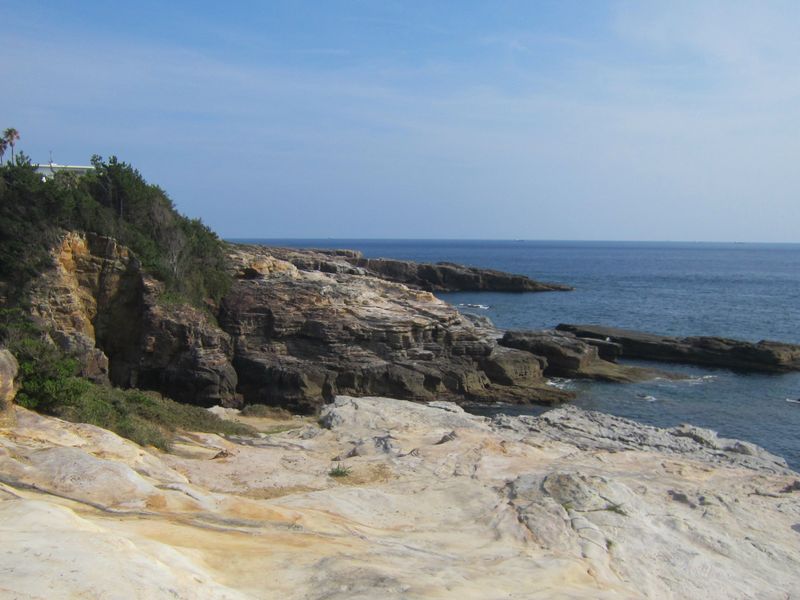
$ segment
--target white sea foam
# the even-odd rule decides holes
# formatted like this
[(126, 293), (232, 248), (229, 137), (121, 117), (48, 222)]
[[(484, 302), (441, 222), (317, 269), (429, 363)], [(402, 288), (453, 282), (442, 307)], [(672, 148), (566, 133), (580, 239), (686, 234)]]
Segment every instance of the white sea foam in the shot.
[(565, 390), (570, 388), (573, 382), (573, 380), (566, 378), (551, 378), (547, 380), (547, 385), (554, 387), (558, 389)]
[(484, 310), (488, 310), (491, 306), (481, 304), (467, 303), (461, 303), (457, 306), (462, 307), (471, 308)]

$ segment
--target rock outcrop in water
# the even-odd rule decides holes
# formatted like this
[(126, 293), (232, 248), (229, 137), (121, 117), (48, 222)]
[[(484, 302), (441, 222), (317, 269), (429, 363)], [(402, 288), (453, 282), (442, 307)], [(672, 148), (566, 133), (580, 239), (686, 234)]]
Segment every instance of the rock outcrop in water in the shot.
[(608, 354), (605, 346), (597, 346), (568, 332), (562, 331), (546, 330), (542, 331), (507, 331), (499, 341), (501, 346), (526, 351), (543, 359), (544, 375), (550, 377), (579, 378), (622, 383), (648, 380), (658, 377), (676, 377), (671, 374), (656, 370), (617, 364), (601, 357), (601, 352)]
[(387, 398), (339, 398), (322, 413), (325, 428), (293, 418), (282, 425), (291, 430), (255, 438), (224, 438), (209, 434), (184, 434), (170, 455), (142, 448), (99, 428), (44, 417), (17, 407), (14, 429), (0, 427), (0, 535), (2, 539), (0, 596), (44, 598), (104, 597), (329, 600), (508, 598), (633, 599), (781, 599), (792, 597), (800, 585), (800, 498), (796, 475), (775, 457), (750, 444), (721, 439), (707, 430), (685, 427), (662, 430), (573, 408), (552, 410), (541, 417), (474, 417), (450, 403), (415, 404)]
[(755, 343), (716, 337), (691, 337), (677, 338), (616, 328), (592, 325), (559, 324), (556, 329), (560, 331), (568, 332), (588, 341), (595, 340), (608, 341), (621, 346), (621, 355), (627, 358), (691, 364), (740, 370), (772, 372), (800, 371), (800, 345), (796, 345), (770, 341), (762, 341)]
[(296, 250), (284, 248), (268, 248), (269, 253), (293, 264), (302, 270), (314, 270), (333, 273), (345, 273), (370, 275), (384, 280), (398, 282), (421, 290), (442, 292), (469, 291), (523, 292), (568, 291), (574, 289), (567, 285), (540, 282), (527, 277), (494, 270), (471, 267), (448, 262), (428, 263), (382, 258), (365, 258), (360, 252), (349, 250)]

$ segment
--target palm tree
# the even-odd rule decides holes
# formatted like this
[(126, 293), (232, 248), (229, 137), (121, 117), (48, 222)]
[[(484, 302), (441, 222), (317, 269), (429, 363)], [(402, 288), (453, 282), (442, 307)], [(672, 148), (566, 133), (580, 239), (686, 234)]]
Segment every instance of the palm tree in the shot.
[(3, 138), (11, 148), (11, 159), (13, 163), (14, 157), (14, 148), (16, 140), (20, 140), (20, 136), (17, 130), (13, 128), (7, 128), (3, 133)]
[(7, 148), (7, 142), (4, 138), (0, 138), (0, 167), (3, 163), (3, 156)]

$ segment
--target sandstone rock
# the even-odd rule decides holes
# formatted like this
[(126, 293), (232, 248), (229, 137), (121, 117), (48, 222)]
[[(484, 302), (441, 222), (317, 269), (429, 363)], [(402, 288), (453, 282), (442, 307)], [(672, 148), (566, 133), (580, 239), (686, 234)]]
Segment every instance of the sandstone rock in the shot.
[(230, 362), (233, 348), (229, 336), (219, 329), (204, 312), (187, 306), (160, 304), (161, 285), (142, 272), (138, 261), (127, 248), (106, 237), (68, 232), (54, 250), (54, 268), (42, 274), (33, 284), (31, 295), (32, 315), (59, 346), (81, 358), (83, 375), (98, 381), (158, 390), (179, 400), (208, 406), (235, 400), (236, 374)]
[(741, 370), (775, 372), (800, 371), (800, 345), (796, 345), (770, 341), (762, 341), (755, 343), (716, 337), (693, 337), (677, 338), (603, 326), (559, 324), (557, 330), (575, 334), (580, 338), (605, 340), (621, 345), (623, 357), (630, 358), (692, 364)]
[(0, 349), (0, 425), (9, 418), (11, 406), (16, 394), (16, 383), (15, 379), (17, 375), (18, 367), (16, 359), (8, 350)]
[[(246, 402), (284, 406), (303, 412), (312, 412), (338, 394), (379, 395), (426, 401), (441, 397), (462, 401), (470, 400), (553, 403), (571, 396), (545, 385), (538, 359), (506, 349), (498, 349), (494, 331), (474, 322), (429, 293), (350, 271), (349, 267), (310, 270), (320, 264), (300, 261), (295, 255), (308, 258), (308, 254), (285, 250), (279, 260), (294, 259), (294, 266), (275, 267), (256, 278), (246, 267), (268, 260), (273, 248), (230, 246), (231, 261), (242, 274), (222, 303), (219, 322), (234, 341), (234, 363), (239, 379), (239, 389)], [(321, 260), (342, 261), (323, 254)]]
[[(340, 398), (324, 410), (325, 430), (310, 426), (256, 438), (225, 439), (211, 434), (186, 434), (173, 454), (149, 452), (96, 427), (66, 423), (17, 408), (20, 427), (0, 431), (0, 515), (2, 593), (11, 597), (284, 598), (288, 600), (430, 598), (711, 599), (791, 597), (800, 582), (800, 547), (797, 543), (800, 497), (793, 489), (798, 476), (755, 446), (749, 455), (736, 451), (736, 442), (690, 426), (664, 430), (572, 408), (552, 410), (540, 417), (475, 417), (449, 402), (412, 403), (384, 398)], [(350, 474), (336, 479), (328, 475), (337, 457)]]

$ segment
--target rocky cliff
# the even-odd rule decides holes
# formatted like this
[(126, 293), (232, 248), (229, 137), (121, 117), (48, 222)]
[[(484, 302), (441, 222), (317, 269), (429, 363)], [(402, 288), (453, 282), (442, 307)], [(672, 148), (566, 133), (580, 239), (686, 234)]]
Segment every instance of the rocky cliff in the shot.
[(230, 257), (237, 279), (220, 307), (220, 326), (234, 338), (234, 365), (239, 376), (239, 388), (245, 401), (281, 405), (308, 413), (337, 394), (369, 395), (380, 394), (422, 401), (437, 399), (551, 403), (569, 397), (548, 385), (542, 374), (544, 361), (528, 353), (497, 346), (497, 332), (465, 316), (429, 293), (385, 280), (355, 269), (335, 255), (328, 263), (318, 254), (251, 246), (231, 246)]
[(286, 432), (226, 439), (210, 434), (185, 434), (170, 455), (142, 448), (97, 427), (68, 423), (16, 408), (16, 427), (0, 429), (0, 595), (15, 598), (182, 598), (329, 600), (506, 598), (776, 600), (794, 597), (800, 583), (800, 480), (781, 460), (750, 444), (720, 438), (710, 431), (689, 427), (659, 429), (572, 408), (552, 410), (541, 417), (475, 418), (451, 403), (416, 404), (385, 398), (340, 398), (322, 412), (323, 427), (292, 418), (282, 424)]
[[(629, 355), (632, 347), (626, 338), (569, 331), (499, 332), (487, 321), (463, 314), (420, 287), (429, 287), (408, 274), (426, 271), (427, 265), (392, 267), (389, 261), (374, 263), (351, 251), (312, 251), (245, 245), (228, 245), (227, 262), (235, 283), (219, 305), (202, 310), (163, 298), (162, 285), (144, 273), (133, 254), (107, 237), (68, 233), (53, 252), (55, 266), (33, 283), (32, 313), (57, 344), (82, 356), (84, 375), (118, 385), (158, 390), (176, 399), (200, 405), (256, 403), (285, 407), (304, 414), (314, 412), (337, 395), (382, 395), (420, 401), (437, 400), (554, 404), (570, 398), (570, 394), (548, 385), (548, 377), (571, 377), (623, 382), (671, 376), (663, 372), (614, 363), (619, 354)], [(466, 269), (491, 289), (505, 289), (516, 276)], [(462, 290), (478, 283), (448, 275), (444, 278)]]
[(33, 283), (30, 301), (32, 315), (57, 344), (81, 358), (84, 376), (100, 381), (109, 381), (116, 385), (160, 390), (178, 400), (209, 406), (234, 399), (237, 376), (230, 363), (232, 356), (232, 342), (206, 312), (181, 304), (172, 304), (161, 300), (162, 285), (143, 272), (138, 260), (125, 248), (110, 238), (91, 234), (67, 233), (53, 252), (54, 266)]
[[(546, 358), (497, 344), (498, 333), (488, 324), (462, 314), (428, 292), (391, 281), (355, 263), (363, 259), (349, 251), (310, 251), (229, 245), (228, 262), (236, 282), (221, 304), (206, 311), (163, 300), (161, 285), (145, 273), (132, 253), (109, 238), (68, 232), (53, 252), (54, 267), (34, 282), (31, 301), (33, 315), (56, 343), (82, 357), (84, 376), (118, 385), (158, 390), (176, 399), (206, 406), (217, 404), (262, 403), (287, 407), (300, 412), (313, 412), (336, 394), (371, 395), (380, 394), (422, 401), (437, 399), (553, 403), (568, 399), (571, 395), (548, 385), (544, 373)], [(513, 280), (515, 276), (475, 271), (483, 282)]]

